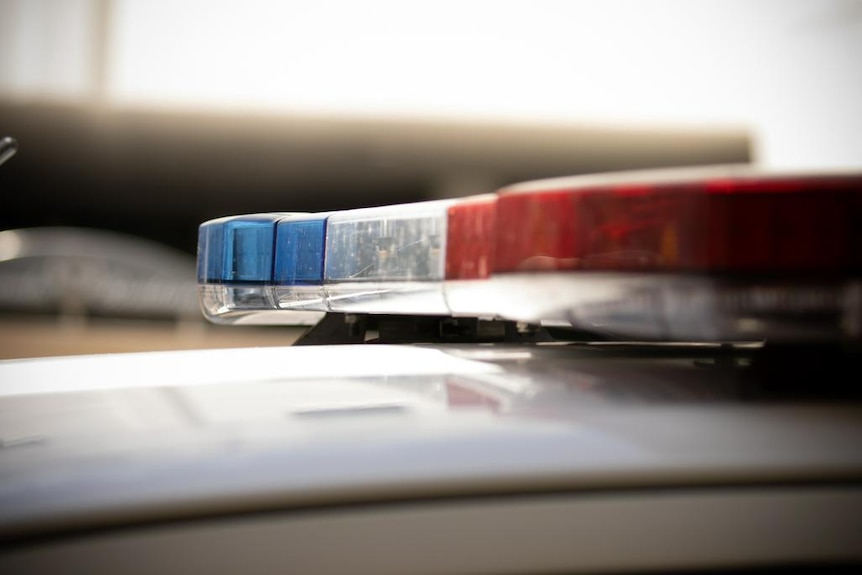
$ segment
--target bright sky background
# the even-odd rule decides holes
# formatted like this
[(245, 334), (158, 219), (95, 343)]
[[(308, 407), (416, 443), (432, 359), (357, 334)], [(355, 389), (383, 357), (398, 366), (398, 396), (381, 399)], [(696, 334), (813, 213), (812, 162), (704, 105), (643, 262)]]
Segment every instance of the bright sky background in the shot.
[[(111, 5), (106, 82), (99, 97), (110, 106), (160, 106), (328, 115), (436, 117), (454, 119), (634, 125), (725, 125), (751, 127), (758, 140), (759, 160), (772, 167), (807, 167), (862, 166), (862, 3), (858, 0), (440, 0), (421, 2), (400, 0), (316, 1), (115, 0)], [(14, 14), (14, 24), (0, 24), (0, 32), (11, 33), (12, 46), (0, 61), (0, 95), (6, 82), (11, 93), (90, 94), (89, 42), (92, 19), (83, 16), (97, 0), (0, 0), (0, 16)]]

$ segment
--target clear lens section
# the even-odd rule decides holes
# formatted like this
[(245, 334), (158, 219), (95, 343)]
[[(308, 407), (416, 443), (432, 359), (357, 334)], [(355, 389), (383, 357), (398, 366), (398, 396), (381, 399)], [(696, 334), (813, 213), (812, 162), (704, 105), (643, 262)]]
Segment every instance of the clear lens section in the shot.
[(268, 287), (261, 285), (200, 284), (198, 287), (202, 310), (207, 318), (218, 323), (226, 322), (231, 323), (230, 317), (247, 312), (254, 311), (275, 309)]
[(440, 201), (347, 211), (332, 215), (328, 221), (324, 283), (329, 310), (343, 312), (439, 314), (448, 314), (440, 283), (444, 280), (447, 227), (447, 210), (455, 201)]
[(325, 283), (346, 282), (412, 281), (437, 281), (444, 280), (447, 220), (447, 208), (455, 202), (446, 200), (441, 201), (345, 211), (333, 215), (329, 218), (326, 242)]
[(499, 307), (502, 294), (496, 293), (495, 290), (500, 289), (495, 279), (464, 280), (454, 280), (444, 282), (443, 289), (446, 306), (450, 315), (461, 317), (478, 317), (488, 319), (496, 319), (503, 318), (504, 310)]
[(619, 337), (657, 340), (720, 341), (724, 340), (827, 341), (858, 339), (862, 334), (862, 281), (832, 281), (798, 278), (794, 281), (778, 280), (729, 279), (690, 275), (614, 273), (590, 273), (507, 274), (493, 277), (484, 288), (478, 287), (474, 296), (484, 295), (485, 306), (498, 310), (505, 319), (535, 323), (550, 321), (568, 323), (574, 326)]
[(278, 308), (286, 310), (296, 310), (329, 311), (326, 295), (323, 286), (305, 286), (301, 285), (285, 286), (274, 285), (271, 289), (274, 300)]
[(449, 315), (449, 309), (444, 298), (442, 282), (386, 282), (349, 282), (325, 284), (328, 309), (335, 312), (352, 313), (400, 314), (431, 315)]
[(241, 286), (218, 284), (205, 284), (197, 286), (202, 310), (206, 318), (214, 323), (244, 325), (289, 325), (310, 326), (318, 322), (325, 314), (315, 311), (290, 311), (276, 308), (272, 298), (272, 292), (269, 286), (257, 286), (245, 285)]

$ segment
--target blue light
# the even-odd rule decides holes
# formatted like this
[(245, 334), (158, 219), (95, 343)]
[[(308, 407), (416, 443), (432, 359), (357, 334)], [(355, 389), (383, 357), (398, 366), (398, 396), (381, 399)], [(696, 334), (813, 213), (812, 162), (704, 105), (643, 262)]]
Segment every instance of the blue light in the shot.
[(224, 246), (224, 218), (206, 222), (199, 227), (199, 232), (197, 254), (197, 283), (207, 283), (220, 282), (222, 278)]
[(271, 282), (272, 276), (273, 253), (276, 223), (285, 214), (259, 214), (259, 215), (228, 217), (204, 223), (199, 230), (197, 279), (199, 283), (226, 283), (243, 282), (266, 283)]
[(276, 223), (283, 215), (246, 216), (229, 219), (224, 225), (224, 267), (222, 273), (222, 280), (228, 282), (270, 282), (272, 278), (273, 253)]
[(324, 254), (327, 216), (316, 216), (309, 218), (294, 218), (280, 221), (277, 226), (276, 245), (273, 279), (274, 283), (282, 285), (321, 285), (323, 280)]

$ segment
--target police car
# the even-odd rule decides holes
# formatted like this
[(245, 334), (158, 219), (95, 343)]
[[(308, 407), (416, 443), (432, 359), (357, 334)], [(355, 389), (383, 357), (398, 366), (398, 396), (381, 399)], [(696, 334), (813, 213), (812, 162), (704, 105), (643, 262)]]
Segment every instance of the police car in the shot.
[(91, 356), (0, 363), (0, 568), (2, 572), (365, 573), (548, 573), (674, 571), (847, 570), (862, 563), (862, 414), (858, 347), (862, 330), (862, 177), (858, 174), (766, 174), (746, 168), (621, 174), (530, 182), (477, 197), (315, 214), (279, 213), (227, 217), (200, 227), (197, 272), (204, 315), (220, 324), (318, 322), (293, 347)]

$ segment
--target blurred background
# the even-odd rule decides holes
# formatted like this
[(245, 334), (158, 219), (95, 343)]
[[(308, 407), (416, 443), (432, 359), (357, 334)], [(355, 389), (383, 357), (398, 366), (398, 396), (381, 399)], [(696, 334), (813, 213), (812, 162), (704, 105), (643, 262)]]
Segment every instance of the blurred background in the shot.
[(0, 135), (17, 138), (20, 152), (0, 169), (0, 358), (95, 352), (291, 343), (302, 328), (226, 328), (206, 325), (198, 314), (193, 281), (197, 225), (216, 216), (262, 211), (318, 211), (484, 193), (518, 180), (636, 168), (753, 162), (774, 169), (862, 168), (862, 2), (855, 0), (497, 0), (411, 2), (388, 0), (296, 2), (287, 0), (0, 0)]

